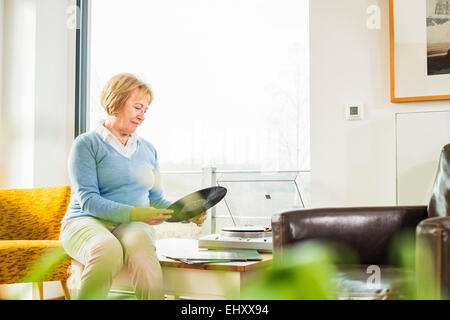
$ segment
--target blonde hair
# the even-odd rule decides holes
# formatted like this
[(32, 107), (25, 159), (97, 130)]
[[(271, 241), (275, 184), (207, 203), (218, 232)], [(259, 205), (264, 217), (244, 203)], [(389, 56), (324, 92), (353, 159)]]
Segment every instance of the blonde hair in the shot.
[(138, 79), (135, 75), (127, 73), (122, 73), (124, 74), (119, 74), (110, 79), (102, 91), (101, 96), (101, 104), (103, 108), (104, 108), (108, 115), (114, 115), (118, 113), (130, 96), (133, 91), (138, 88), (147, 96), (148, 101), (148, 105), (150, 105), (153, 99), (153, 93), (150, 87), (145, 83)]

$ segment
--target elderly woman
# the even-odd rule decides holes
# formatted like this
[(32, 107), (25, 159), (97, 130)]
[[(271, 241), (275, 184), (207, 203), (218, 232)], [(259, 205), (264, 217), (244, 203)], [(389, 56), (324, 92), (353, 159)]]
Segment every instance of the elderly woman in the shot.
[[(156, 150), (151, 143), (136, 135), (135, 130), (145, 121), (145, 114), (153, 99), (153, 94), (149, 86), (130, 74), (122, 74), (114, 77), (108, 82), (102, 93), (101, 102), (108, 115), (107, 119), (101, 122), (95, 130), (78, 136), (73, 144), (69, 160), (69, 168), (72, 190), (72, 198), (62, 224), (60, 238), (67, 253), (84, 266), (79, 285), (78, 299), (106, 299), (114, 277), (126, 265), (131, 275), (132, 282), (138, 299), (163, 299), (162, 271), (156, 255), (154, 225), (160, 224), (169, 218), (172, 211), (166, 209), (171, 203), (163, 198), (159, 182), (158, 160)], [(200, 226), (206, 218), (206, 212), (191, 221)]]

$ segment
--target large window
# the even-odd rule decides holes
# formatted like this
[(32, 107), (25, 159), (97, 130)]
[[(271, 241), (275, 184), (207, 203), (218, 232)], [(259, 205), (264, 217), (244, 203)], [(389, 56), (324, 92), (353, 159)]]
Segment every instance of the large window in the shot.
[(155, 93), (155, 100), (139, 134), (151, 141), (157, 148), (163, 170), (195, 170), (210, 164), (222, 169), (259, 169), (264, 170), (309, 169), (308, 38), (308, 14), (307, 1), (288, 0), (93, 0), (91, 5), (90, 78), (90, 127), (94, 126), (104, 115), (99, 103), (100, 91), (107, 80), (116, 73), (129, 72), (137, 74), (149, 82)]
[[(221, 170), (248, 171), (310, 170), (309, 123), (309, 91), (308, 0), (92, 0), (90, 6), (90, 38), (88, 46), (90, 59), (88, 75), (89, 92), (87, 130), (92, 129), (105, 115), (99, 103), (100, 93), (104, 85), (113, 75), (124, 72), (137, 74), (151, 85), (155, 94), (155, 99), (138, 134), (152, 142), (157, 149), (162, 172), (199, 171), (207, 165)], [(194, 184), (201, 184), (200, 177)]]

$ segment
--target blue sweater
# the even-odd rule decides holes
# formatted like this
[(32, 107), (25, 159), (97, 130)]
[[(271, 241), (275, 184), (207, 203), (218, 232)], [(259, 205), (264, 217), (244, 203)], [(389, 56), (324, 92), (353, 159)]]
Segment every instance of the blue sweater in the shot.
[(116, 223), (130, 223), (130, 212), (132, 207), (144, 207), (167, 208), (171, 203), (163, 198), (159, 182), (159, 171), (156, 151), (152, 144), (138, 137), (137, 148), (134, 154), (129, 159), (122, 155), (109, 144), (102, 139), (97, 132), (93, 131), (81, 135), (74, 140), (69, 159), (69, 172), (72, 190), (72, 194), (69, 206), (62, 223), (70, 219), (85, 216), (89, 216)]

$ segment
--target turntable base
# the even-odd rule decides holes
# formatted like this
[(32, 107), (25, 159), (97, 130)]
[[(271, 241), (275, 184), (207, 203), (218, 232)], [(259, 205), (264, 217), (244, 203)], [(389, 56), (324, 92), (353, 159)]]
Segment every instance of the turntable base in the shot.
[(240, 226), (236, 227), (232, 227), (222, 228), (220, 234), (214, 234), (202, 237), (199, 239), (198, 244), (199, 248), (214, 249), (252, 249), (264, 253), (272, 253), (272, 233), (270, 228), (251, 226)]

